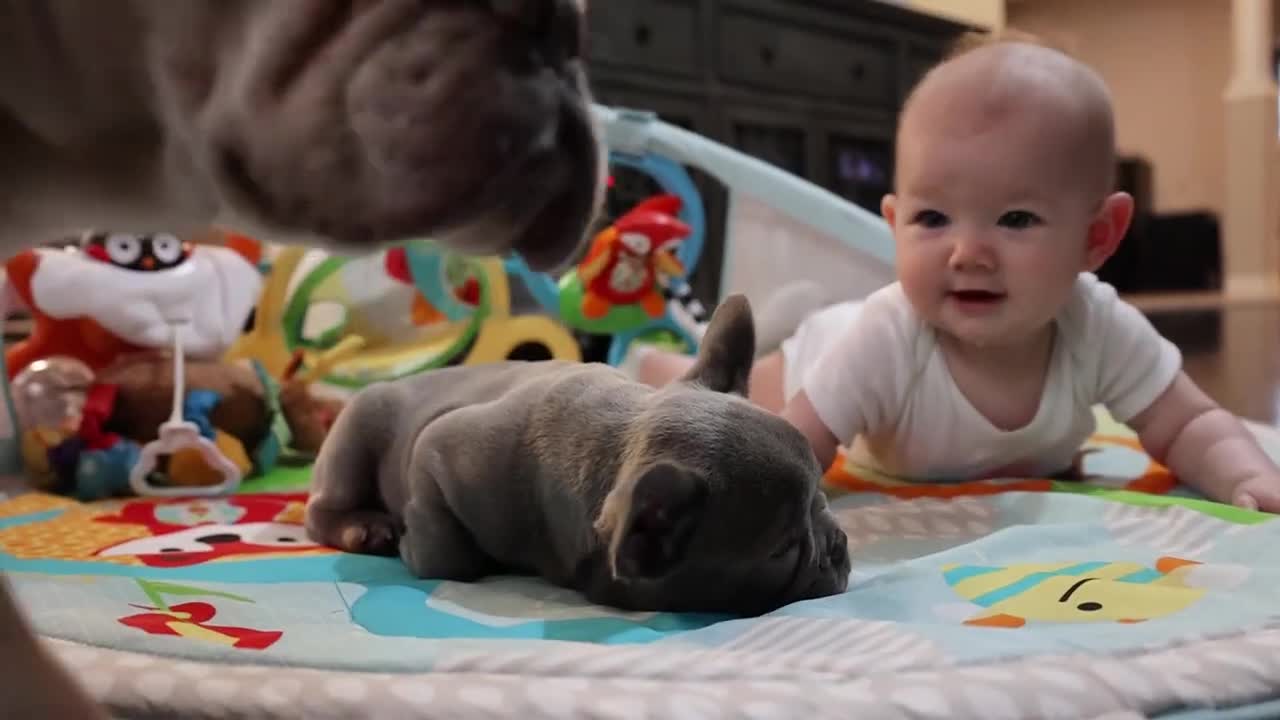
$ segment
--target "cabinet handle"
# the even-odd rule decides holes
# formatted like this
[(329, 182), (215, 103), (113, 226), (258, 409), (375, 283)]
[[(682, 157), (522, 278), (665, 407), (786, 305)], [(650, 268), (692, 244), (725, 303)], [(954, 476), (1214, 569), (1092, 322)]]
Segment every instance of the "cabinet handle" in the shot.
[(772, 65), (775, 58), (775, 53), (773, 49), (767, 46), (762, 46), (760, 49), (760, 59), (764, 65)]
[(639, 24), (635, 27), (634, 34), (634, 39), (637, 45), (644, 46), (648, 44), (651, 38), (652, 33), (650, 27), (645, 24)]
[(865, 75), (865, 68), (863, 64), (859, 62), (854, 64), (851, 69), (851, 75), (855, 81), (861, 81)]

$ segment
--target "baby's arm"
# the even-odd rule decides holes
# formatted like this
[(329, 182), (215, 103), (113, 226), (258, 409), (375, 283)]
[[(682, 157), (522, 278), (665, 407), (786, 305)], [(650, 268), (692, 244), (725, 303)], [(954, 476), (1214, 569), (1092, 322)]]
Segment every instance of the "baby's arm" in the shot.
[(1137, 431), (1144, 449), (1188, 485), (1216, 501), (1280, 513), (1280, 472), (1240, 421), (1209, 398), (1181, 369), (1181, 353), (1169, 340), (1161, 336), (1140, 310), (1119, 298), (1113, 288), (1100, 282), (1091, 286), (1091, 318), (1083, 345), (1095, 351), (1099, 370), (1096, 400), (1105, 404), (1115, 417)]
[(1145, 410), (1130, 420), (1147, 452), (1167, 467), (1182, 481), (1214, 500), (1269, 512), (1280, 512), (1280, 471), (1261, 448), (1256, 439), (1233, 414), (1218, 406), (1183, 372), (1179, 372), (1168, 388)]
[(910, 371), (910, 318), (904, 304), (895, 304), (893, 295), (878, 293), (868, 298), (843, 329), (824, 340), (823, 348), (816, 358), (791, 357), (788, 361), (802, 362), (800, 386), (782, 410), (782, 416), (805, 435), (823, 469), (829, 469), (840, 444), (852, 442), (859, 434), (873, 432), (884, 424)]
[(814, 451), (820, 465), (824, 470), (829, 469), (834, 460), (840, 442), (820, 417), (804, 390), (800, 390), (783, 409), (782, 416), (805, 435)]

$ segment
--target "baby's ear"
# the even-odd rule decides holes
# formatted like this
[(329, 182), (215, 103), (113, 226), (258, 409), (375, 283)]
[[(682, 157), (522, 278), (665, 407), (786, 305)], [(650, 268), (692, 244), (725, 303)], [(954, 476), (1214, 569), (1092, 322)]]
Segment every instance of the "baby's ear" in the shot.
[(1098, 213), (1089, 226), (1086, 250), (1086, 271), (1096, 272), (1117, 250), (1128, 229), (1134, 213), (1134, 199), (1126, 192), (1116, 192), (1107, 197)]
[(896, 221), (896, 196), (890, 193), (883, 196), (881, 203), (881, 214), (883, 218), (892, 229), (895, 225)]
[(726, 298), (714, 312), (700, 346), (695, 364), (681, 380), (696, 383), (716, 392), (735, 393), (746, 397), (748, 390), (748, 382), (755, 355), (755, 337), (753, 320), (750, 305), (744, 294), (734, 294)]

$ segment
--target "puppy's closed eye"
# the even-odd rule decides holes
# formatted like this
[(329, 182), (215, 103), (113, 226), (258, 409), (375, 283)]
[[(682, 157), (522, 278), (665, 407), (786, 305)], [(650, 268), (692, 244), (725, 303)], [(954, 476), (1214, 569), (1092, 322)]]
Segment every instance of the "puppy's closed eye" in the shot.
[(775, 559), (783, 558), (798, 547), (800, 543), (799, 537), (791, 537), (782, 543), (771, 553), (770, 558)]

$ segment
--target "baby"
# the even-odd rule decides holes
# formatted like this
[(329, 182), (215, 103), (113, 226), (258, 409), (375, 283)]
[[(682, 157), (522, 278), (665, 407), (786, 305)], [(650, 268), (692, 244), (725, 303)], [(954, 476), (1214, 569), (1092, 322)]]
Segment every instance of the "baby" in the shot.
[[(1215, 404), (1181, 370), (1181, 354), (1140, 313), (1092, 274), (1114, 253), (1131, 220), (1134, 199), (1114, 188), (1115, 144), (1110, 94), (1097, 74), (1057, 50), (1026, 41), (999, 41), (968, 48), (939, 65), (922, 80), (903, 108), (897, 139), (895, 191), (882, 200), (882, 213), (895, 235), (897, 281), (864, 299), (826, 307), (807, 318), (777, 352), (759, 358), (750, 375), (750, 398), (784, 416), (807, 436), (822, 466), (829, 467), (840, 443), (848, 443), (851, 460), (897, 477), (926, 480), (1057, 474), (1071, 469), (1082, 444), (1094, 430), (1093, 404), (1101, 404), (1139, 434), (1143, 447), (1185, 482), (1216, 501), (1280, 513), (1280, 472), (1237, 418)], [(683, 374), (693, 359), (651, 348), (641, 349), (626, 363), (641, 381), (659, 386)]]

